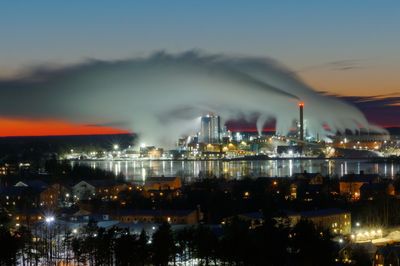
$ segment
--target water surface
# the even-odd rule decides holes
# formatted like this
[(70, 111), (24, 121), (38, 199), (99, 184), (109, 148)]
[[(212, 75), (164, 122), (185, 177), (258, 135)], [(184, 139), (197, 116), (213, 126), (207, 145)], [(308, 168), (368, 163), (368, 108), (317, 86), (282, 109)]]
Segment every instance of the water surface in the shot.
[(149, 176), (173, 176), (177, 175), (183, 177), (186, 181), (190, 181), (200, 176), (222, 176), (229, 178), (237, 179), (246, 176), (258, 177), (262, 176), (269, 177), (289, 177), (296, 173), (305, 171), (310, 172), (317, 172), (334, 177), (341, 176), (348, 173), (357, 173), (362, 170), (366, 173), (377, 173), (385, 177), (394, 178), (400, 171), (400, 163), (371, 163), (366, 160), (340, 159), (312, 159), (308, 160), (294, 159), (280, 159), (276, 160), (218, 161), (219, 160), (202, 161), (160, 161), (156, 160), (118, 161), (72, 161), (72, 165), (88, 165), (93, 168), (97, 168), (112, 171), (116, 174), (122, 173), (126, 177), (127, 181), (143, 181)]

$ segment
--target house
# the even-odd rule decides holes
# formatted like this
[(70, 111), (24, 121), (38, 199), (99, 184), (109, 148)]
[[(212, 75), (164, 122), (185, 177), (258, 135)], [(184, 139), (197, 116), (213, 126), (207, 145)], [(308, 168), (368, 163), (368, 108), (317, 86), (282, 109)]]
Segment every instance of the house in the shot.
[(42, 211), (36, 208), (31, 208), (33, 209), (28, 209), (23, 211), (19, 211), (15, 212), (12, 216), (12, 222), (13, 220), (15, 226), (18, 227), (22, 225), (26, 225), (27, 226), (32, 225), (38, 222), (44, 221), (45, 217)]
[(349, 174), (345, 175), (340, 179), (339, 184), (339, 188), (340, 194), (344, 196), (348, 196), (351, 198), (356, 200), (360, 198), (360, 188), (365, 184), (369, 184), (378, 183), (380, 180), (380, 176), (376, 174), (366, 174), (365, 175), (363, 171), (360, 171), (360, 174)]
[(2, 206), (15, 208), (18, 209), (24, 209), (35, 208), (40, 205), (40, 194), (41, 190), (39, 190), (29, 187), (21, 186), (4, 187), (0, 189), (0, 203)]
[(117, 180), (109, 179), (105, 179), (101, 180), (94, 180), (86, 181), (95, 188), (95, 192), (96, 196), (101, 198), (104, 200), (108, 200), (117, 199), (120, 192), (125, 190), (128, 189), (128, 185), (125, 183)]
[(114, 200), (118, 198), (118, 194), (122, 191), (127, 189), (129, 187), (125, 183), (110, 179), (103, 180), (85, 180), (81, 181), (74, 185), (72, 189), (73, 197), (79, 200), (86, 200), (90, 199), (94, 197), (99, 197), (104, 200)]
[(181, 179), (178, 177), (166, 177), (163, 176), (159, 177), (148, 177), (145, 182), (144, 187), (145, 191), (154, 190), (176, 190), (181, 188), (182, 186)]
[[(336, 261), (339, 263), (336, 265), (354, 265), (354, 255), (361, 252), (365, 257), (365, 259), (370, 261), (371, 263), (368, 265), (372, 265), (373, 257), (374, 257), (377, 250), (377, 247), (371, 242), (366, 242), (358, 243), (350, 242), (340, 249), (338, 253), (338, 258), (337, 256)], [(358, 265), (361, 265), (358, 260)]]
[(115, 214), (111, 216), (116, 220), (117, 220), (123, 223), (129, 223), (133, 222), (142, 223), (158, 223), (167, 222), (173, 224), (197, 224), (202, 218), (202, 213), (198, 210), (122, 210)]
[(294, 180), (289, 187), (290, 191), (290, 199), (296, 199), (298, 198), (307, 201), (311, 201), (315, 197), (319, 195), (323, 188), (324, 178), (320, 173), (309, 173), (305, 171), (301, 173), (294, 174)]
[(373, 265), (376, 266), (386, 266), (384, 265), (400, 266), (400, 245), (396, 244), (397, 245), (389, 245), (378, 248), (373, 259)]
[(379, 183), (369, 183), (363, 184), (360, 188), (360, 197), (363, 199), (373, 200), (376, 197), (380, 195), (384, 195), (395, 196), (395, 189), (394, 185), (390, 182), (383, 182)]
[(87, 181), (80, 181), (72, 187), (73, 198), (77, 200), (85, 200), (90, 199), (94, 196), (96, 195), (96, 188)]
[(318, 173), (309, 173), (306, 171), (302, 172), (304, 173), (297, 173), (293, 176), (295, 180), (302, 180), (306, 181), (307, 184), (314, 185), (322, 185), (324, 181), (324, 177), (322, 174)]
[(14, 175), (18, 174), (19, 168), (18, 170), (18, 165), (15, 163), (6, 163), (2, 165), (0, 165), (0, 175)]
[(324, 188), (323, 185), (315, 184), (309, 184), (305, 182), (298, 181), (290, 184), (289, 188), (290, 190), (290, 198), (293, 199), (300, 199), (306, 201), (311, 201), (316, 197), (322, 192)]
[(66, 187), (60, 184), (56, 183), (49, 186), (40, 192), (40, 206), (45, 207), (49, 209), (53, 209), (60, 206), (63, 201), (67, 200), (70, 196), (70, 190)]
[(14, 187), (27, 187), (32, 188), (38, 190), (42, 190), (47, 188), (48, 184), (40, 180), (22, 180), (24, 181), (20, 181), (15, 184), (14, 183)]

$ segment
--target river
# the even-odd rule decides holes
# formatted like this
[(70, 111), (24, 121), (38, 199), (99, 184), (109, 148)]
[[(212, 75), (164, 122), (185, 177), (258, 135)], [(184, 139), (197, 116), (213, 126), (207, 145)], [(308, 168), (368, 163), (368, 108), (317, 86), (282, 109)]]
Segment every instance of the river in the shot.
[(260, 177), (288, 177), (294, 174), (306, 171), (310, 173), (317, 172), (334, 177), (341, 176), (348, 173), (358, 173), (363, 170), (366, 173), (377, 173), (384, 177), (393, 178), (400, 172), (400, 163), (371, 163), (366, 160), (353, 159), (279, 159), (277, 160), (266, 160), (224, 161), (215, 160), (205, 161), (176, 161), (144, 160), (108, 161), (104, 160), (92, 161), (71, 161), (71, 165), (87, 165), (93, 168), (98, 168), (114, 172), (116, 174), (122, 173), (125, 177), (127, 181), (143, 181), (150, 176), (173, 176), (177, 175), (189, 182), (200, 176), (223, 176), (227, 178), (239, 179), (245, 176)]

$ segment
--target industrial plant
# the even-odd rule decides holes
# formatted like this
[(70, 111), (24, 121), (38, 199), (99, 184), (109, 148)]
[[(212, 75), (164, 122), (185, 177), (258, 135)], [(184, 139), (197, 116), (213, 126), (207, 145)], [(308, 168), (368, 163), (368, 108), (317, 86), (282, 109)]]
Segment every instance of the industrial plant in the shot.
[(227, 160), (250, 159), (285, 158), (357, 158), (384, 157), (399, 154), (399, 136), (395, 134), (369, 132), (362, 128), (355, 132), (332, 132), (330, 136), (320, 139), (318, 133), (312, 135), (307, 126), (307, 110), (304, 102), (298, 102), (298, 118), (294, 120), (291, 130), (285, 135), (281, 135), (276, 132), (253, 132), (239, 131), (233, 132), (223, 125), (218, 114), (209, 113), (201, 117), (197, 126), (201, 130), (191, 135), (183, 136), (177, 140), (174, 148), (170, 149), (142, 143), (133, 144), (126, 148), (114, 147), (108, 151), (99, 152), (95, 151), (89, 153), (76, 151), (63, 154), (66, 159), (97, 159), (111, 160), (128, 159), (137, 160), (141, 159), (160, 160)]

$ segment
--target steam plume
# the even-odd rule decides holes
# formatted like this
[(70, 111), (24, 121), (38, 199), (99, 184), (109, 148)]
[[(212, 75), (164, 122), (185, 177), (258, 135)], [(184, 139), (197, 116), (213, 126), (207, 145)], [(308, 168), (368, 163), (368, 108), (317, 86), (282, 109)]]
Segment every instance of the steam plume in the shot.
[(302, 101), (306, 103), (305, 114), (307, 129), (310, 134), (328, 135), (327, 126), (332, 131), (357, 130), (361, 127), (380, 131), (377, 127), (371, 126), (359, 110), (333, 97), (321, 95), (305, 84), (289, 70), (273, 60), (267, 58), (233, 57), (222, 55), (209, 55), (192, 51), (180, 54), (156, 53), (148, 57), (114, 61), (103, 61), (93, 60), (80, 64), (59, 69), (52, 69), (40, 67), (32, 69), (29, 76), (0, 81), (0, 116), (40, 118), (54, 118), (87, 123), (105, 124), (112, 123), (138, 133), (141, 140), (147, 143), (170, 145), (181, 135), (194, 132), (199, 125), (198, 117), (209, 112), (219, 114), (225, 120), (258, 116), (257, 127), (260, 132), (266, 122), (276, 118), (277, 131), (283, 134), (287, 133), (292, 124), (298, 117), (297, 102)]

